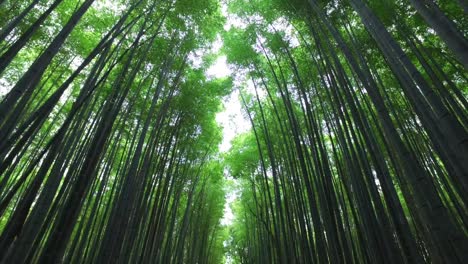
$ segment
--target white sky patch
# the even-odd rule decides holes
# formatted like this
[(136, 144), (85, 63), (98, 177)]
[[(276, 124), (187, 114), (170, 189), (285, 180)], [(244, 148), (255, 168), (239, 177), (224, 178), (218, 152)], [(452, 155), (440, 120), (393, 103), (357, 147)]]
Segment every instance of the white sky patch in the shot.
[(241, 103), (239, 99), (239, 92), (236, 90), (231, 93), (224, 101), (224, 111), (218, 113), (216, 117), (216, 121), (223, 127), (223, 140), (219, 148), (221, 152), (227, 152), (231, 147), (231, 142), (235, 137), (237, 135), (248, 131), (251, 129), (251, 125), (249, 121), (245, 119), (242, 113)]
[(233, 14), (231, 14), (228, 12), (228, 8), (226, 3), (222, 2), (221, 9), (221, 11), (222, 15), (226, 17), (226, 22), (224, 26), (224, 29), (227, 31), (231, 29), (231, 27), (234, 27), (244, 29), (247, 27), (247, 24), (239, 17)]
[(127, 6), (114, 2), (116, 1), (110, 0), (99, 0), (94, 3), (94, 8), (99, 11), (109, 11), (115, 14), (119, 14), (123, 12)]
[(224, 55), (220, 55), (217, 59), (213, 65), (207, 70), (206, 74), (208, 77), (221, 78), (227, 77), (231, 75), (233, 73), (232, 72), (227, 65), (227, 57)]
[(196, 51), (191, 51), (188, 56), (188, 59), (193, 68), (200, 68), (203, 62), (203, 59), (201, 53), (203, 52), (200, 50), (194, 50)]
[(76, 71), (83, 62), (84, 61), (83, 58), (79, 57), (80, 56), (75, 56), (72, 61), (70, 66), (73, 71)]
[(247, 27), (247, 24), (238, 17), (233, 15), (230, 15), (228, 19), (228, 22), (224, 25), (224, 29), (228, 31), (232, 27), (234, 27), (244, 29)]
[(212, 45), (211, 49), (213, 53), (218, 53), (221, 49), (223, 46), (223, 41), (220, 35), (218, 34), (215, 41)]
[(12, 89), (13, 85), (14, 84), (9, 83), (6, 79), (2, 78), (0, 80), (0, 96), (4, 96), (5, 95)]

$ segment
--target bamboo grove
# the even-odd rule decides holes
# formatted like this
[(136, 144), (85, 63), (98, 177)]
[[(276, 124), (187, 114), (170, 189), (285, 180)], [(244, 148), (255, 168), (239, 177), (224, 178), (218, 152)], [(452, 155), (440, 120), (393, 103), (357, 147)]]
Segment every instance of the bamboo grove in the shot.
[(222, 25), (216, 2), (206, 1), (196, 8), (181, 1), (131, 1), (127, 3), (113, 3), (114, 12), (109, 11), (97, 1), (13, 1), (1, 4), (3, 11), (23, 10), (19, 14), (4, 15), (1, 70), (12, 86), (0, 104), (1, 144), (1, 221), (0, 255), (2, 262), (21, 263), (181, 263), (190, 260), (199, 263), (217, 263), (223, 256), (211, 252), (221, 252), (223, 232), (219, 225), (224, 203), (222, 188), (222, 166), (214, 155), (221, 135), (214, 120), (214, 116), (229, 85), (227, 81), (207, 81), (202, 68), (191, 67), (188, 59), (190, 51), (205, 47), (218, 27)]
[[(0, 263), (464, 263), (468, 258), (468, 79), (466, 73), (468, 66), (468, 3), (464, 0), (443, 1), (425, 0), (287, 0), (0, 0)], [(218, 151), (224, 133), (216, 120), (224, 99), (235, 90), (251, 129), (235, 137), (228, 153)], [(216, 58), (211, 46), (218, 37), (225, 43), (220, 52), (226, 55), (233, 72), (229, 78), (212, 78), (205, 74)], [(232, 224), (223, 224), (222, 220), (230, 187), (237, 197), (231, 205), (235, 218)]]
[(253, 131), (238, 137), (227, 159), (232, 175), (241, 179), (241, 197), (236, 206), (237, 220), (232, 228), (231, 255), (242, 263), (460, 263), (468, 260), (467, 219), (467, 167), (468, 161), (466, 79), (467, 40), (459, 29), (466, 29), (466, 1), (440, 1), (440, 6), (433, 1), (367, 1), (361, 0), (339, 1), (252, 1), (234, 1), (230, 8), (245, 25), (225, 32), (225, 48), (229, 61), (238, 67), (241, 98)]

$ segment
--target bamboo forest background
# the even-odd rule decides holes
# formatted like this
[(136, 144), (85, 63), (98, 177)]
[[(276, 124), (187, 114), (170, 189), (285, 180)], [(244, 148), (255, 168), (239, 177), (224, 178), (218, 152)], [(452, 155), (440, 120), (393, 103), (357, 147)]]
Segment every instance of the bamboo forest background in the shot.
[[(223, 0), (0, 0), (0, 263), (465, 263), (468, 258), (468, 40), (468, 2), (464, 0)], [(219, 151), (224, 132), (216, 118), (228, 96), (238, 93), (244, 116), (252, 128), (234, 138), (229, 151)], [(205, 74), (220, 55), (225, 55), (233, 73), (224, 78), (213, 78)], [(227, 200), (235, 216), (231, 224), (222, 222)], [(215, 40), (225, 43), (219, 51), (212, 49)]]

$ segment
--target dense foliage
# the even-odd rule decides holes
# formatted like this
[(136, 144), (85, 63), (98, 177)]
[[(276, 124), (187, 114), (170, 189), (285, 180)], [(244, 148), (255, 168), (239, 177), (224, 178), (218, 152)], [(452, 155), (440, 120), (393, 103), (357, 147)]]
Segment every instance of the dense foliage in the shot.
[(461, 263), (468, 258), (467, 219), (468, 128), (466, 90), (468, 86), (466, 75), (468, 43), (465, 37), (467, 28), (466, 3), (451, 1), (370, 1), (359, 0), (339, 1), (299, 1), (232, 0), (229, 7), (241, 26), (232, 28), (225, 35), (225, 51), (230, 62), (236, 65), (238, 77), (245, 85), (239, 85), (243, 104), (253, 128), (251, 132), (238, 137), (226, 161), (233, 176), (238, 178), (242, 193), (234, 206), (237, 217), (231, 229), (230, 256), (241, 263)]
[[(422, 0), (373, 1), (369, 0), (166, 0), (0, 0), (0, 263), (463, 263), (468, 257), (468, 40), (468, 5), (466, 0), (448, 1)], [(215, 119), (224, 99), (233, 91), (239, 92), (244, 115), (252, 127), (250, 131), (236, 136), (228, 153), (220, 153), (218, 146), (222, 141), (222, 129)], [(225, 42), (222, 50), (233, 70), (232, 77), (221, 79), (205, 76), (216, 55), (210, 46), (219, 37)], [(230, 206), (235, 215), (232, 225), (222, 223), (227, 198), (237, 197)]]
[(208, 48), (223, 24), (217, 1), (205, 1), (195, 4), (189, 1), (58, 1), (7, 1), (1, 4), (2, 29), (1, 56), (2, 89), (6, 89), (0, 107), (1, 220), (0, 255), (4, 262), (17, 263), (129, 263), (178, 262), (219, 263), (224, 258), (223, 247), (225, 233), (220, 224), (224, 206), (223, 167), (216, 155), (218, 145), (222, 138), (221, 131), (215, 121), (215, 115), (221, 107), (221, 99), (229, 92), (230, 80), (207, 80), (204, 74), (207, 65), (193, 66), (193, 50)]

